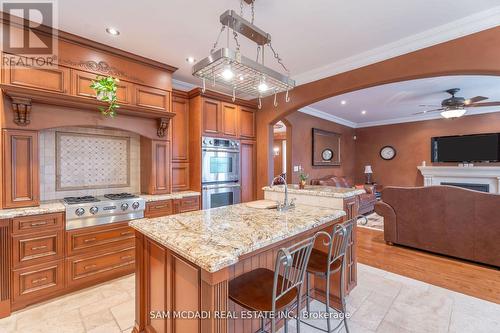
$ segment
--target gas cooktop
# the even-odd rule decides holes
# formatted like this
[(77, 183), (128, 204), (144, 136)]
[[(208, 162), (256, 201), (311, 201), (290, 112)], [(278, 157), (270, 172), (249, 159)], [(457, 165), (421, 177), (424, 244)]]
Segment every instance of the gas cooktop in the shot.
[(70, 204), (88, 203), (91, 202), (97, 202), (101, 201), (97, 198), (93, 196), (82, 196), (80, 197), (66, 197), (63, 199), (65, 203)]

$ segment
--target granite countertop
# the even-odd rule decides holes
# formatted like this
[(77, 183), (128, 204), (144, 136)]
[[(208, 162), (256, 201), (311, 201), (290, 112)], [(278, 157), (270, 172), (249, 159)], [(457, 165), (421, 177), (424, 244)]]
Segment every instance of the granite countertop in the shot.
[(275, 210), (251, 208), (246, 203), (235, 205), (162, 217), (156, 218), (135, 220), (130, 222), (130, 226), (152, 239), (180, 254), (197, 265), (209, 272), (215, 272), (238, 262), (238, 258), (243, 255), (324, 224), (346, 215), (345, 211), (301, 205), (297, 205), (294, 209), (284, 212), (279, 212)]
[[(365, 189), (347, 188), (339, 188), (331, 186), (310, 185), (306, 185), (304, 189), (299, 189), (299, 185), (292, 184), (288, 186), (288, 194), (298, 194), (316, 196), (326, 197), (341, 198), (347, 198), (366, 193)], [(267, 186), (262, 188), (263, 191), (284, 192), (285, 190), (284, 185), (275, 185), (271, 187)]]
[[(24, 216), (38, 215), (43, 214), (61, 212), (65, 212), (65, 207), (62, 200), (55, 200), (49, 201), (41, 202), (40, 206), (32, 207), (26, 207), (10, 209), (0, 209), (0, 219), (6, 219)], [(199, 192), (191, 191), (183, 191), (181, 192), (176, 192), (169, 194), (157, 195), (153, 195), (139, 194), (137, 195), (146, 200), (146, 202), (151, 202), (163, 200), (176, 199), (180, 199), (186, 197), (194, 196), (198, 196), (201, 194)]]
[(168, 194), (151, 195), (145, 194), (139, 194), (137, 195), (146, 200), (146, 202), (151, 202), (163, 200), (178, 199), (180, 199), (186, 197), (196, 196), (200, 196), (201, 194), (200, 192), (192, 191), (181, 191), (179, 192), (175, 192)]
[(0, 209), (0, 219), (7, 219), (22, 216), (26, 216), (44, 214), (50, 213), (65, 212), (65, 207), (63, 203), (59, 200), (43, 202), (39, 206), (35, 207), (26, 207), (10, 209)]

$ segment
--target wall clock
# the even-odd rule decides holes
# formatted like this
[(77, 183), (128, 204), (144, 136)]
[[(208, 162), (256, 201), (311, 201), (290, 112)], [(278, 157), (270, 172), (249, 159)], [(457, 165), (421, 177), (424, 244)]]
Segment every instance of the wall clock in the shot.
[(333, 151), (330, 149), (324, 149), (322, 152), (322, 156), (323, 160), (328, 161), (330, 161), (333, 157)]
[(396, 151), (394, 147), (390, 146), (385, 146), (381, 148), (380, 153), (381, 158), (385, 160), (392, 160), (396, 155)]

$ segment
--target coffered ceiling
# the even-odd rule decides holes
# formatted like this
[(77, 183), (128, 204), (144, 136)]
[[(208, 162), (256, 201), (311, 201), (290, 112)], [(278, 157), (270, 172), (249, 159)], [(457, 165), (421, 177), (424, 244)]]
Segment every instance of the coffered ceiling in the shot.
[[(475, 32), (500, 25), (500, 8), (498, 0), (381, 0), (377, 1), (369, 0), (346, 1), (342, 0), (316, 0), (312, 1), (296, 0), (256, 0), (256, 24), (272, 35), (273, 44), (299, 84), (311, 81)], [(227, 9), (239, 10), (239, 0), (219, 0), (215, 1), (199, 0), (145, 0), (141, 1), (127, 0), (91, 0), (87, 1), (69, 0), (57, 0), (59, 28), (66, 31), (172, 65), (180, 68), (173, 76), (180, 83), (199, 84), (198, 80), (191, 76), (191, 65), (184, 60), (190, 56), (198, 60), (206, 57), (220, 30), (219, 15)], [(243, 54), (254, 57), (256, 53), (255, 47), (240, 36)], [(120, 30), (120, 36), (112, 36), (106, 33), (107, 26)], [(268, 51), (266, 63), (279, 71)], [(249, 10), (247, 6), (245, 13), (248, 18)]]

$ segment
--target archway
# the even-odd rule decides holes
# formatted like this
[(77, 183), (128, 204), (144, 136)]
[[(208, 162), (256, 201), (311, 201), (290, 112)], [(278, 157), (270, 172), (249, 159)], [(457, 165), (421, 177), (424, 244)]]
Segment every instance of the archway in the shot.
[(293, 178), (292, 173), (292, 124), (286, 119), (282, 119), (273, 124), (273, 139), (272, 143), (273, 153), (273, 175), (276, 176), (281, 174), (285, 174), (286, 181), (291, 183)]
[[(270, 181), (272, 166), (271, 160), (272, 152), (272, 146), (270, 145), (272, 124), (303, 107), (326, 98), (357, 90), (388, 83), (428, 77), (447, 75), (466, 75), (471, 74), (500, 75), (500, 26), (444, 43), (393, 58), (357, 69), (299, 86), (293, 90), (291, 102), (287, 103), (281, 103), (274, 108), (272, 96), (263, 100), (263, 108), (257, 114), (257, 139), (259, 143), (257, 150), (257, 175), (259, 189), (264, 186)], [(263, 194), (259, 192), (257, 197), (261, 198)], [(283, 100), (285, 96), (279, 96), (279, 100)]]

